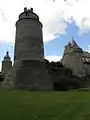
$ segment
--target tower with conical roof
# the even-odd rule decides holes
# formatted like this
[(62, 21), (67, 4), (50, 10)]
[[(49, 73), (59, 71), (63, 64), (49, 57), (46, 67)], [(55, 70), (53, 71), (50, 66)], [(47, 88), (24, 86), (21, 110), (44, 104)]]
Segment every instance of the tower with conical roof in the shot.
[(72, 37), (71, 43), (71, 47), (76, 48), (80, 48), (77, 44), (75, 40), (74, 41), (74, 37)]
[(5, 56), (4, 57), (3, 61), (2, 62), (2, 70), (1, 71), (2, 75), (6, 75), (11, 69), (12, 67), (12, 63), (11, 59), (9, 55), (9, 52), (7, 51)]
[(70, 68), (72, 71), (73, 75), (78, 76), (80, 76), (81, 77), (86, 75), (86, 71), (85, 71), (82, 59), (83, 50), (79, 47), (73, 37), (72, 38), (71, 42), (70, 42), (66, 45), (64, 50), (64, 54), (62, 58), (62, 62), (63, 64), (66, 68)]
[(64, 55), (68, 53), (68, 52), (71, 47), (71, 43), (70, 40), (66, 46), (65, 44)]

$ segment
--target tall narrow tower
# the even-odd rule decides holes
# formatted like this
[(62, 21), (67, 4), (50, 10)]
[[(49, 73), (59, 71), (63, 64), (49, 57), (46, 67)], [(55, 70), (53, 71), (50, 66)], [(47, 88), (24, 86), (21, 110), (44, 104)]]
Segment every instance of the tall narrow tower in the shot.
[(7, 50), (5, 57), (4, 55), (4, 60), (2, 62), (2, 67), (1, 74), (4, 76), (6, 76), (11, 69), (12, 67), (12, 63), (11, 59), (9, 55), (9, 52)]
[(19, 19), (16, 23), (16, 38), (15, 43), (14, 60), (14, 68), (16, 72), (16, 81), (14, 82), (16, 87), (21, 88), (23, 88), (31, 90), (49, 90), (53, 89), (53, 82), (50, 77), (47, 70), (46, 69), (44, 61), (44, 54), (43, 41), (42, 28), (42, 24), (39, 20), (39, 19), (38, 15), (33, 12), (33, 8), (30, 9), (24, 8), (24, 12), (23, 12), (19, 15)]

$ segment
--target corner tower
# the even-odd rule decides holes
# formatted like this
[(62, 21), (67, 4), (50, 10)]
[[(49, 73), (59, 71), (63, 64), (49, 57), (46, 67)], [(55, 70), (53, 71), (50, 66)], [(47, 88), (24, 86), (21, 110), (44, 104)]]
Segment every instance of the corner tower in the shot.
[(62, 61), (63, 65), (67, 68), (70, 68), (71, 69), (74, 76), (78, 76), (81, 77), (86, 75), (86, 72), (84, 67), (82, 58), (83, 52), (83, 51), (77, 44), (73, 38), (72, 37), (72, 42), (69, 42), (69, 44), (65, 46), (64, 53), (63, 58), (62, 56)]
[(5, 76), (6, 74), (7, 76), (7, 73), (11, 70), (12, 66), (12, 62), (10, 56), (9, 57), (9, 52), (7, 50), (5, 57), (4, 55), (4, 60), (2, 62), (2, 67), (1, 74)]

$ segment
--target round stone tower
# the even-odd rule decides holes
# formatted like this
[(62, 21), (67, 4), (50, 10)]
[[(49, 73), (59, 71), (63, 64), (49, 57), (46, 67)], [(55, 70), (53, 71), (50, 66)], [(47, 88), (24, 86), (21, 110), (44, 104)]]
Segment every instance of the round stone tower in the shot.
[(5, 57), (4, 55), (4, 60), (2, 62), (2, 70), (1, 71), (2, 75), (6, 75), (11, 69), (12, 67), (12, 63), (11, 59), (9, 55), (9, 52), (7, 50)]
[(38, 14), (37, 16), (33, 11), (33, 8), (27, 10), (27, 8), (24, 8), (24, 12), (23, 12), (19, 15), (19, 19), (16, 23), (16, 38), (15, 53), (14, 59), (17, 60), (38, 60), (42, 61), (44, 57), (43, 41), (42, 34), (42, 24), (39, 20)]
[(39, 20), (39, 19), (38, 15), (33, 12), (33, 8), (29, 9), (28, 9), (25, 7), (23, 12), (19, 15), (19, 19), (16, 23), (16, 38), (15, 42), (14, 59), (14, 68), (16, 72), (16, 81), (14, 82), (16, 87), (21, 88), (23, 88), (31, 90), (49, 90), (53, 89), (53, 81), (51, 79), (50, 75), (49, 75), (44, 62), (44, 52), (43, 41), (42, 28), (42, 24)]

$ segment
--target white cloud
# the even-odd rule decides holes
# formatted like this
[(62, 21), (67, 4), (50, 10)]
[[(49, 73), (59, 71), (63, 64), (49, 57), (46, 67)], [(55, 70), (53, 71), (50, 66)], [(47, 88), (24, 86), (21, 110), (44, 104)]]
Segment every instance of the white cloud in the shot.
[(60, 61), (62, 57), (60, 56), (46, 56), (45, 59), (49, 60), (51, 62), (52, 61), (56, 61), (54, 62), (59, 61)]
[(69, 21), (70, 23), (70, 18), (73, 17), (80, 29), (80, 33), (87, 32), (89, 29), (90, 31), (90, 13), (89, 15), (90, 7), (90, 0), (77, 0), (79, 1), (73, 0), (67, 0), (67, 2), (64, 2), (64, 0), (56, 0), (54, 3), (53, 0), (6, 0), (0, 0), (0, 43), (1, 41), (10, 42), (14, 42), (15, 38), (15, 22), (17, 21), (18, 17), (18, 15), (22, 12), (24, 7), (27, 6), (28, 8), (33, 7), (36, 14), (37, 12), (38, 16), (39, 14), (40, 20), (43, 24), (43, 31), (44, 41), (53, 39), (54, 38), (58, 36), (53, 36), (57, 33), (61, 34), (65, 34), (66, 32), (67, 25), (66, 24), (64, 21)]

